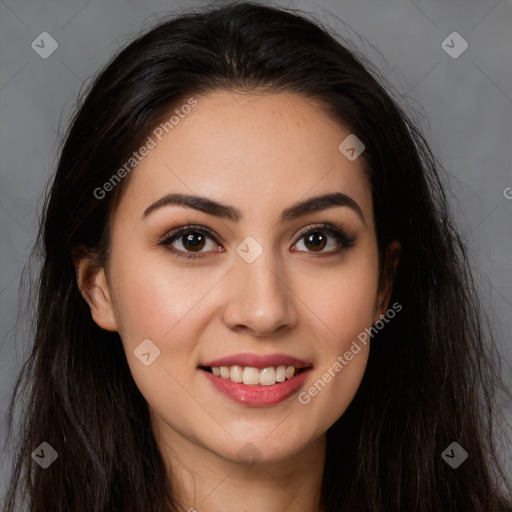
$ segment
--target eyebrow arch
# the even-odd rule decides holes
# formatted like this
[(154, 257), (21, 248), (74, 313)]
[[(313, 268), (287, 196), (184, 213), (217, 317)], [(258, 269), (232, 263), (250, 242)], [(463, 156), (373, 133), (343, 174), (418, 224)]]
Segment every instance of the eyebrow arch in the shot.
[[(171, 193), (158, 200), (147, 208), (142, 215), (142, 219), (146, 218), (149, 214), (162, 207), (171, 205), (175, 205), (192, 208), (207, 214), (237, 222), (244, 217), (238, 208), (226, 205), (205, 197), (191, 194)], [(305, 215), (333, 207), (340, 206), (349, 208), (356, 212), (366, 226), (366, 222), (362, 210), (356, 201), (347, 195), (340, 192), (316, 196), (308, 199), (304, 201), (298, 202), (283, 211), (280, 218), (281, 222), (290, 221)]]

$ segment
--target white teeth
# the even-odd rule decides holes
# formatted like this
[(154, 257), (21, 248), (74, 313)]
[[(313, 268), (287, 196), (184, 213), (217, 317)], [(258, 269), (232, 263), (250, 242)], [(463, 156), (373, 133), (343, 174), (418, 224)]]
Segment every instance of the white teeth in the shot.
[(230, 372), (230, 377), (232, 381), (239, 383), (243, 381), (243, 367), (239, 366), (232, 366)]
[(260, 380), (260, 373), (258, 369), (253, 367), (245, 367), (243, 373), (243, 383), (249, 385), (255, 385), (259, 384)]
[(279, 382), (284, 382), (286, 378), (286, 367), (282, 365), (280, 366), (278, 366), (276, 372), (276, 381)]
[(292, 379), (296, 372), (295, 366), (287, 366), (281, 365), (277, 367), (269, 367), (261, 369), (253, 367), (244, 367), (237, 365), (229, 367), (225, 366), (211, 368), (213, 375), (228, 379), (238, 383), (243, 383), (247, 385), (261, 385), (268, 386), (283, 382), (287, 379)]
[(273, 367), (269, 367), (269, 368), (262, 369), (260, 373), (259, 374), (259, 383), (266, 386), (270, 385), (274, 385), (276, 382), (276, 372), (274, 368)]

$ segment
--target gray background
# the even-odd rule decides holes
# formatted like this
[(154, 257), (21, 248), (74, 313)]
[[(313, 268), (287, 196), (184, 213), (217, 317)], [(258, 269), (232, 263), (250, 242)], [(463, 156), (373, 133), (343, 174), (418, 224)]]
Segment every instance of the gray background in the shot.
[[(343, 36), (348, 37), (373, 61), (416, 114), (427, 136), (449, 175), (452, 207), (468, 245), (482, 295), (495, 328), (503, 360), (503, 373), (511, 385), (512, 339), (512, 189), (511, 159), (512, 155), (512, 2), (507, 0), (320, 0), (276, 3), (283, 6), (300, 8), (314, 14)], [(0, 0), (0, 341), (0, 441), (5, 435), (4, 417), (14, 379), (23, 359), (23, 335), (16, 334), (15, 323), (18, 305), (20, 275), (36, 233), (43, 189), (54, 166), (61, 138), (80, 88), (117, 50), (162, 13), (192, 6), (204, 6), (205, 2), (149, 0), (145, 1), (97, 0)], [(470, 46), (457, 58), (451, 58), (440, 44), (454, 31), (460, 33)], [(43, 32), (48, 32), (58, 43), (58, 49), (46, 59), (41, 58), (30, 45)], [(3, 454), (4, 464), (0, 479), (1, 492), (9, 454), (9, 450)], [(512, 468), (510, 451), (503, 455)]]

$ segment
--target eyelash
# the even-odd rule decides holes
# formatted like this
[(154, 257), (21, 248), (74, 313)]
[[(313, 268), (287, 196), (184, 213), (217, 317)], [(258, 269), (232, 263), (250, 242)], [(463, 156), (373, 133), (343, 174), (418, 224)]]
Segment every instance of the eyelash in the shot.
[[(340, 229), (328, 223), (322, 223), (317, 225), (309, 227), (301, 231), (294, 245), (310, 233), (321, 232), (325, 233), (333, 237), (339, 244), (336, 250), (324, 253), (320, 253), (308, 252), (309, 257), (322, 257), (333, 256), (339, 254), (346, 249), (353, 248), (356, 238), (347, 235)], [(205, 226), (195, 225), (185, 225), (167, 233), (165, 237), (159, 244), (164, 247), (178, 257), (188, 259), (203, 258), (205, 253), (186, 253), (180, 250), (174, 249), (171, 244), (176, 239), (185, 234), (192, 233), (197, 233), (209, 236), (216, 243), (220, 245), (217, 237), (211, 229)]]

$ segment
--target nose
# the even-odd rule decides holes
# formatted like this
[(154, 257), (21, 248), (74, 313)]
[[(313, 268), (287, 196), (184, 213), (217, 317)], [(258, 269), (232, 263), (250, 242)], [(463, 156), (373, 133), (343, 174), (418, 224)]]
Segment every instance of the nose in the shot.
[(270, 251), (264, 251), (253, 263), (248, 263), (241, 258), (237, 256), (232, 271), (228, 273), (229, 280), (226, 284), (228, 292), (228, 298), (223, 315), (224, 323), (228, 328), (241, 332), (245, 332), (254, 336), (267, 337), (279, 330), (284, 331), (296, 325), (298, 317), (296, 307), (295, 296), (286, 281), (286, 273), (282, 267), (277, 268)]

